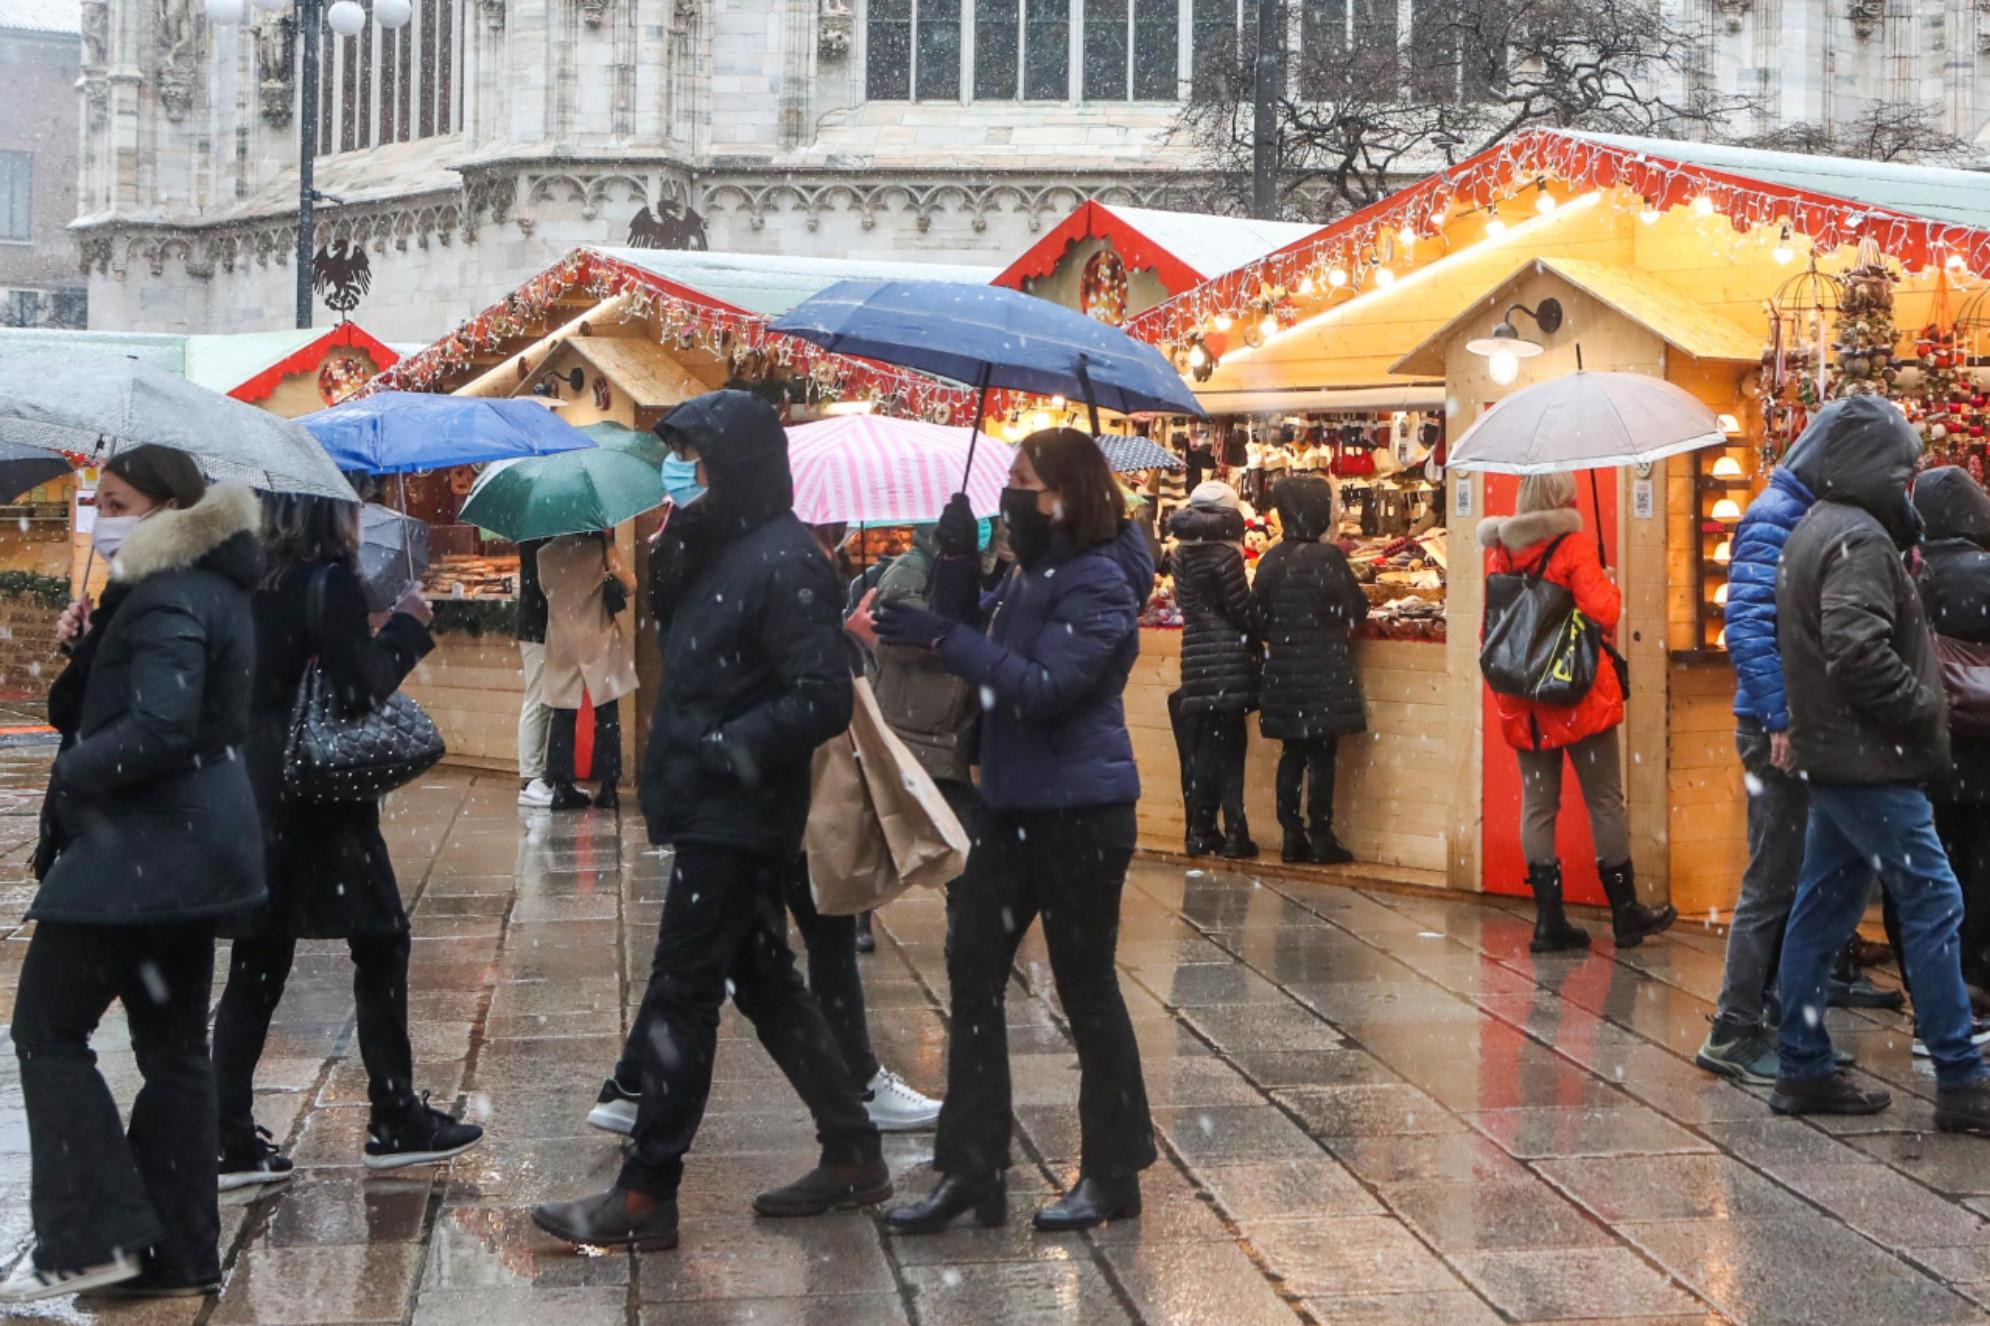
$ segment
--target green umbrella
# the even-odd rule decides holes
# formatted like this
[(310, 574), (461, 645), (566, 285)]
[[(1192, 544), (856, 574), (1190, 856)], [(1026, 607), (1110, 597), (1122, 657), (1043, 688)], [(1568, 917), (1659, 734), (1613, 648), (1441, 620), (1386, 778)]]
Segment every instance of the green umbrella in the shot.
[(460, 519), (514, 542), (607, 530), (663, 504), (665, 497), (659, 467), (627, 451), (598, 447), (493, 464), (482, 473), (461, 511)]
[(591, 437), (598, 447), (617, 451), (636, 456), (660, 471), (669, 451), (653, 431), (632, 429), (611, 421), (602, 421), (583, 427), (581, 431)]

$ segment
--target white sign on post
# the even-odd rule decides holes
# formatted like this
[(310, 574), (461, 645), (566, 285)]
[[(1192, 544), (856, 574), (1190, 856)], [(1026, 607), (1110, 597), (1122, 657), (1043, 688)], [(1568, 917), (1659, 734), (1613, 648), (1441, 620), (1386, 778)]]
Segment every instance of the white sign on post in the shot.
[(1641, 478), (1633, 481), (1633, 514), (1635, 519), (1648, 520), (1653, 519), (1655, 506), (1654, 480)]
[(1473, 494), (1471, 474), (1458, 475), (1454, 488), (1453, 514), (1458, 517), (1468, 518), (1473, 515)]

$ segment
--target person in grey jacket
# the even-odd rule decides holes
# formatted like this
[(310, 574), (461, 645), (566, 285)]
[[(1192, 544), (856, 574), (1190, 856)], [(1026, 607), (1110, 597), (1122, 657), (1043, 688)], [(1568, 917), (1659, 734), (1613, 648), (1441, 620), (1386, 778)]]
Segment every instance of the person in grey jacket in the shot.
[(1875, 397), (1846, 403), (1847, 425), (1820, 438), (1817, 500), (1785, 544), (1777, 586), (1778, 639), (1789, 705), (1792, 760), (1812, 789), (1805, 857), (1781, 958), (1780, 1074), (1769, 1105), (1780, 1114), (1871, 1114), (1888, 1107), (1888, 1093), (1864, 1089), (1836, 1070), (1825, 1022), (1831, 961), (1865, 913), (1869, 875), (1876, 870), (1897, 904), (1920, 1036), (1931, 1053), (1937, 1076), (1936, 1125), (1944, 1131), (1990, 1132), (1990, 1070), (1971, 1040), (1972, 1018), (1956, 947), (1963, 902), (1920, 785), (1947, 775), (1951, 767), (1947, 704), (1922, 603), (1902, 558), (1919, 541), (1921, 522), (1907, 494), (1921, 451), (1918, 436), (1895, 405)]

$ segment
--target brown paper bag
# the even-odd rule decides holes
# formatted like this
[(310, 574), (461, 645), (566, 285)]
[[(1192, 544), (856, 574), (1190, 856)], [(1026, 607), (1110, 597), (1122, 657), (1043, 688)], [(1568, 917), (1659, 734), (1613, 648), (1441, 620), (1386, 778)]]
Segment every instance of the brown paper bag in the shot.
[(847, 915), (876, 909), (912, 886), (943, 886), (963, 872), (969, 845), (967, 835), (931, 777), (884, 720), (868, 681), (857, 678), (850, 730), (817, 749), (813, 762), (811, 811), (804, 841), (817, 911), (825, 915)]

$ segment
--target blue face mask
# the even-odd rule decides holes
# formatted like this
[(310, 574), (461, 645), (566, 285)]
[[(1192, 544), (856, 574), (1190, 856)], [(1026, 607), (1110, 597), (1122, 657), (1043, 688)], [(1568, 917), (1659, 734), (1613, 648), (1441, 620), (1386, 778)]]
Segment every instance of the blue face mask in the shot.
[(665, 493), (675, 507), (682, 508), (690, 506), (706, 495), (707, 487), (696, 480), (697, 462), (672, 455), (665, 459), (661, 468), (661, 475)]

